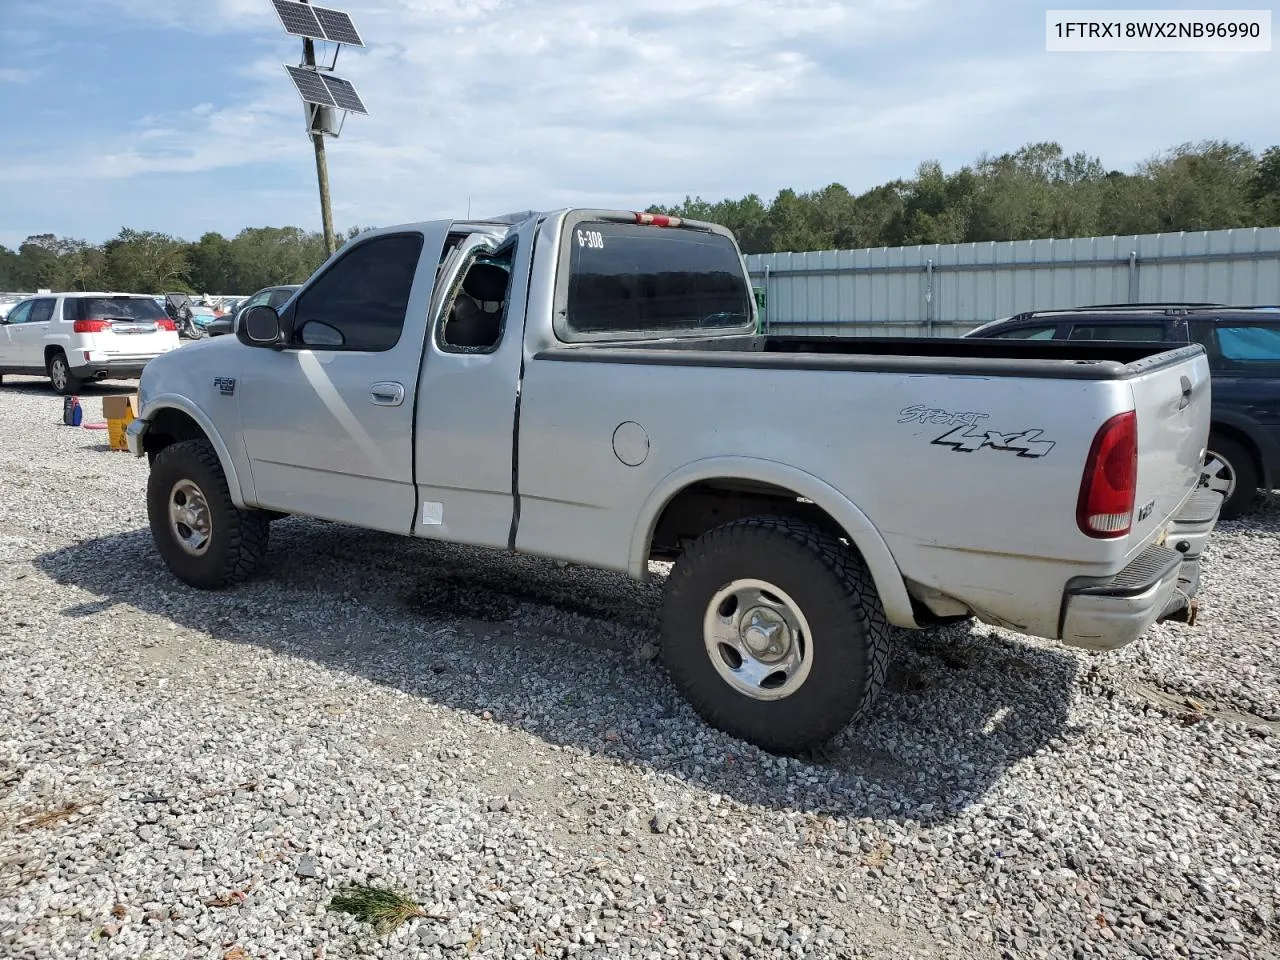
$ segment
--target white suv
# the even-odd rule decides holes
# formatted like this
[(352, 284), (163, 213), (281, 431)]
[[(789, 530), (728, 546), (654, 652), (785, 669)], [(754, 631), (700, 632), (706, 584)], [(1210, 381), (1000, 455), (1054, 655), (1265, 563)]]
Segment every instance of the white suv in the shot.
[(55, 391), (63, 395), (75, 394), (87, 380), (137, 378), (148, 361), (181, 345), (173, 322), (151, 296), (113, 293), (67, 293), (28, 298), (13, 306), (7, 317), (0, 321), (0, 379), (5, 374), (47, 375)]

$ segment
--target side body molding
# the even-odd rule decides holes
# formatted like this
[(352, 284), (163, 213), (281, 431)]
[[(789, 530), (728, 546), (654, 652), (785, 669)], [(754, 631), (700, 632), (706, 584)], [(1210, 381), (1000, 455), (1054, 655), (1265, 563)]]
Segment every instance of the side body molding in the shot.
[(880, 596), (889, 622), (899, 627), (918, 628), (910, 598), (897, 564), (884, 539), (866, 515), (843, 494), (817, 477), (780, 462), (759, 458), (737, 457), (714, 457), (691, 462), (668, 474), (652, 492), (641, 507), (632, 536), (628, 571), (633, 578), (646, 578), (649, 548), (658, 519), (667, 505), (678, 493), (695, 483), (720, 479), (740, 479), (767, 483), (790, 490), (811, 501), (833, 518), (864, 558)]

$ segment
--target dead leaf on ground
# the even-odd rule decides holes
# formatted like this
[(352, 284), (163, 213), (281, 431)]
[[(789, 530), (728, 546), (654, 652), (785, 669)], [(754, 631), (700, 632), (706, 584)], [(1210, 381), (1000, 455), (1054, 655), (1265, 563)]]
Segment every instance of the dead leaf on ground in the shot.
[(873, 868), (878, 868), (883, 867), (892, 856), (892, 846), (887, 842), (882, 842), (863, 857), (861, 862), (864, 867)]
[(232, 890), (224, 894), (217, 895), (204, 901), (205, 905), (217, 908), (225, 908), (241, 904), (247, 899), (247, 895), (253, 888), (255, 884), (251, 882), (244, 888)]

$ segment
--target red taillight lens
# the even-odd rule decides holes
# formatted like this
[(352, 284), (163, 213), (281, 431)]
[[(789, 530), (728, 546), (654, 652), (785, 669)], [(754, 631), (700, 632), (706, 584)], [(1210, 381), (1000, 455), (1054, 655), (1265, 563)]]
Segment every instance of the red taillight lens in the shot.
[(1102, 539), (1117, 538), (1129, 534), (1132, 525), (1137, 479), (1137, 424), (1135, 411), (1127, 411), (1111, 418), (1102, 425), (1095, 437), (1086, 463), (1077, 508), (1077, 525), (1086, 536)]
[(155, 321), (157, 329), (165, 331), (176, 331), (176, 325), (173, 320), (166, 318)]
[(111, 326), (110, 321), (99, 319), (83, 319), (73, 322), (73, 329), (75, 333), (98, 333), (110, 331)]

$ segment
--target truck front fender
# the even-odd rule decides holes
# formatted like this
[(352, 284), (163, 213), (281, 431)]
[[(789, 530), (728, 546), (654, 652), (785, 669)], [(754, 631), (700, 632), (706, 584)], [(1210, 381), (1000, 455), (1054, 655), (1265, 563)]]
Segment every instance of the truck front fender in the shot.
[(214, 448), (226, 478), (231, 499), (238, 508), (247, 509), (255, 507), (256, 493), (251, 484), (246, 490), (241, 480), (241, 474), (224, 439), (207, 414), (185, 396), (173, 392), (146, 397), (139, 419), (146, 423), (146, 428), (141, 431), (140, 438), (145, 446), (145, 434), (149, 432), (166, 411), (174, 411), (183, 415), (195, 424)]
[(714, 457), (691, 462), (669, 473), (649, 495), (641, 508), (632, 536), (629, 560), (629, 572), (633, 578), (642, 578), (646, 572), (651, 543), (657, 523), (667, 505), (682, 491), (694, 484), (720, 480), (747, 480), (783, 488), (811, 501), (834, 521), (861, 554), (873, 579), (890, 623), (900, 627), (918, 628), (911, 601), (898, 566), (884, 539), (866, 515), (844, 495), (824, 481), (792, 466), (768, 459), (745, 457)]

